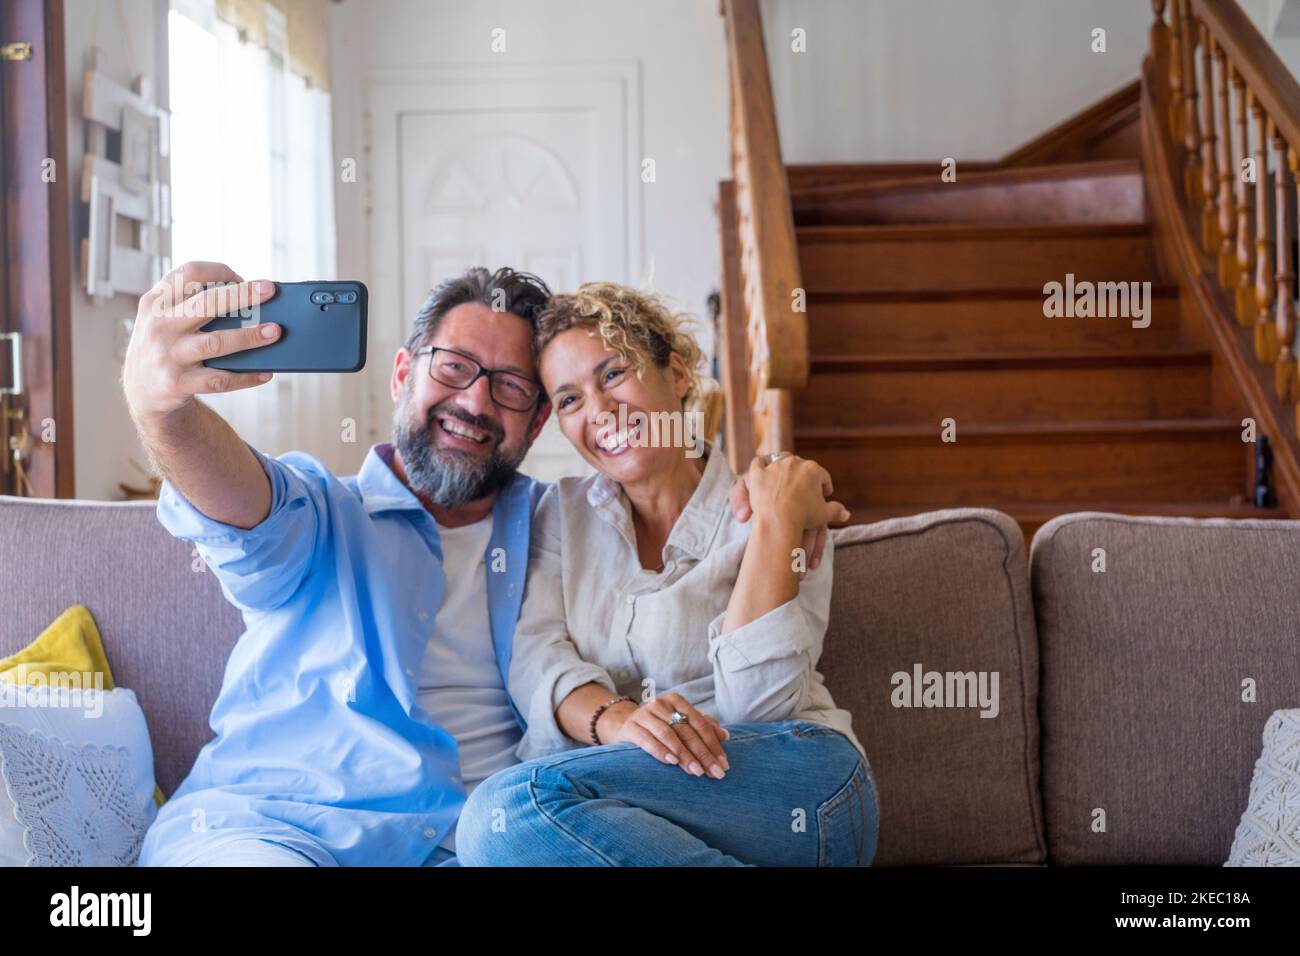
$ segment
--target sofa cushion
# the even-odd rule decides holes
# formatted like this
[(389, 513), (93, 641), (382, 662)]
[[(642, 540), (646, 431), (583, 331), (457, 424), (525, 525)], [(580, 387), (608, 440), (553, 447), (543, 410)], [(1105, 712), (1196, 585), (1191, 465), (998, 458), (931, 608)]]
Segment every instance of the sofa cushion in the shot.
[(0, 617), (0, 658), (15, 654), (64, 609), (77, 603), (87, 606), (98, 625), (116, 685), (133, 690), (145, 714), (153, 744), (156, 782), (168, 796), (189, 771), (200, 748), (211, 736), (207, 722), (230, 652), (243, 629), (239, 613), (224, 600), (217, 580), (191, 557), (189, 545), (172, 539), (156, 520), (153, 504), (31, 500), (0, 496), (0, 581), (4, 582), (5, 614)]
[(1300, 708), (1276, 711), (1264, 726), (1262, 751), (1256, 763), (1249, 793), (1249, 803), (1237, 828), (1227, 866), (1300, 867)]
[(1300, 703), (1300, 597), (1295, 578), (1300, 562), (1300, 522), (1169, 518), (1080, 513), (1054, 518), (1041, 528), (1032, 542), (1031, 563), (1042, 669), (1040, 716), (1043, 752), (1043, 797), (1051, 864), (1224, 864), (1245, 805), (1261, 733), (1272, 712)]
[(107, 867), (136, 865), (146, 831), (157, 815), (152, 754), (145, 718), (132, 691), (60, 684), (22, 685), (5, 682), (0, 694), (0, 866), (48, 866)]
[[(42, 685), (77, 688), (93, 687), (112, 690), (115, 686), (98, 629), (88, 609), (81, 605), (75, 605), (64, 612), (29, 645), (16, 654), (0, 659), (0, 682), (11, 682), (21, 685)], [(165, 801), (161, 789), (154, 785), (155, 801), (160, 807)], [(150, 772), (152, 777), (152, 747), (145, 736), (150, 762)], [(133, 705), (138, 710), (138, 704), (132, 694)], [(140, 713), (140, 723), (144, 725), (144, 715)]]
[[(1042, 863), (1045, 853), (1040, 803), (1036, 704), (1038, 664), (1023, 534), (1013, 519), (996, 511), (958, 508), (834, 531), (834, 582), (830, 626), (819, 668), (836, 702), (853, 714), (855, 732), (865, 747), (879, 788), (881, 823), (875, 865), (932, 864)], [(998, 674), (997, 716), (981, 717), (978, 707), (899, 706), (918, 665), (922, 672)]]

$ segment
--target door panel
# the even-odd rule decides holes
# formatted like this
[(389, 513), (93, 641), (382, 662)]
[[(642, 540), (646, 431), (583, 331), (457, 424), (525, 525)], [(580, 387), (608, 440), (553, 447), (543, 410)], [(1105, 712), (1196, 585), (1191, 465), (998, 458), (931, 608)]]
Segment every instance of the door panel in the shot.
[[(0, 396), (0, 457), (0, 492), (47, 497), (73, 497), (73, 469), (69, 246), (69, 184), (74, 178), (66, 160), (63, 10), (61, 0), (8, 0), (0, 6), (0, 46), (22, 41), (31, 44), (30, 55), (0, 60), (0, 174), (6, 199), (3, 212), (3, 307), (0, 311), (0, 331), (22, 336), (22, 394)], [(0, 387), (11, 389), (17, 380), (10, 362), (14, 340), (0, 339)], [(19, 480), (11, 437), (18, 445), (25, 482)]]
[[(373, 181), (372, 262), (376, 365), (386, 368), (432, 286), (477, 264), (492, 269), (504, 265), (536, 273), (557, 291), (570, 291), (582, 282), (598, 279), (627, 282), (639, 271), (640, 217), (629, 182), (637, 168), (636, 70), (628, 64), (480, 70), (471, 66), (376, 80), (369, 90), (376, 175)], [(590, 471), (550, 421), (522, 467), (543, 481)], [(390, 419), (387, 380), (371, 379), (376, 440)]]

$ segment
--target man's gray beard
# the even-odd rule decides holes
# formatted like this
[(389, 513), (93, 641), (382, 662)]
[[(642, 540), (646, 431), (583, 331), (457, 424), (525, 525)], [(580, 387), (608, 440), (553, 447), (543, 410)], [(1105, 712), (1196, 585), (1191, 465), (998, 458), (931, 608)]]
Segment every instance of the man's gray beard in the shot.
[(498, 491), (512, 479), (528, 450), (526, 443), (515, 456), (503, 454), (500, 444), (495, 444), (487, 458), (474, 458), (457, 450), (439, 448), (434, 446), (434, 429), (438, 428), (436, 417), (441, 416), (455, 419), (488, 432), (495, 443), (500, 427), (486, 418), (432, 408), (422, 426), (414, 428), (407, 422), (406, 405), (404, 401), (394, 413), (394, 443), (400, 454), (408, 482), (414, 491), (440, 507), (454, 509)]

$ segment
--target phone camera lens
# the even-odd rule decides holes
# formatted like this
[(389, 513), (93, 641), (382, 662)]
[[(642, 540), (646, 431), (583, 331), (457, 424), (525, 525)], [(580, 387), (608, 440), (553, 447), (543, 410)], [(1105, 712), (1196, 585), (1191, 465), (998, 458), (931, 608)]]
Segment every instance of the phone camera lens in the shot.
[(329, 292), (321, 291), (316, 291), (310, 297), (310, 301), (315, 304), (323, 305), (332, 303), (336, 301), (334, 294)]
[(356, 302), (357, 298), (357, 293), (353, 292), (343, 292), (338, 294), (337, 301), (342, 304), (351, 304)]

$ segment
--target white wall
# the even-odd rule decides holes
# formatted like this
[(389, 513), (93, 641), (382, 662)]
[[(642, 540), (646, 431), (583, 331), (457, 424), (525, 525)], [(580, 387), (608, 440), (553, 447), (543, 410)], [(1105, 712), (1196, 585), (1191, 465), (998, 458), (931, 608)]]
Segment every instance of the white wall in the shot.
[(86, 51), (93, 46), (99, 50), (98, 69), (120, 84), (129, 85), (139, 74), (151, 78), (154, 102), (164, 103), (166, 80), (166, 0), (64, 0), (67, 105), (67, 163), (58, 180), (69, 193), (71, 215), (68, 227), (73, 285), (71, 296), (72, 370), (56, 369), (56, 373), (73, 375), (75, 481), (77, 498), (120, 499), (119, 481), (138, 487), (146, 486), (146, 477), (128, 463), (132, 459), (147, 468), (147, 459), (136, 438), (120, 391), (121, 355), (126, 339), (120, 325), (136, 313), (136, 296), (120, 295), (99, 304), (88, 298), (80, 279), (80, 240), (86, 234), (87, 207), (80, 202), (80, 172), (86, 141), (81, 105)]
[[(970, 160), (994, 160), (1138, 77), (1152, 19), (1149, 3), (1126, 0), (763, 0), (762, 10), (784, 157), (790, 163), (914, 161), (938, 161), (947, 156)], [(1091, 31), (1097, 26), (1106, 29), (1106, 53), (1091, 53)], [(806, 30), (806, 53), (791, 52), (791, 30)]]

